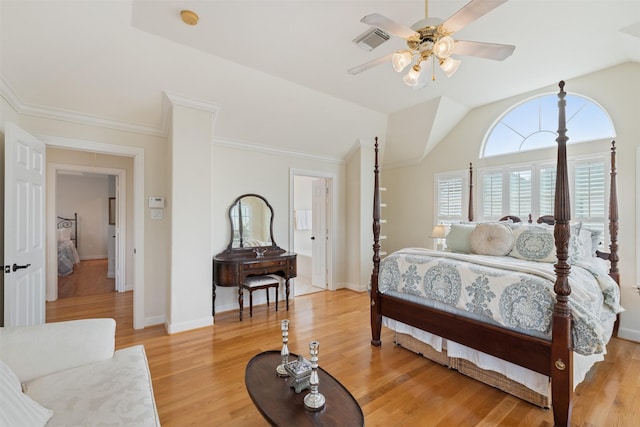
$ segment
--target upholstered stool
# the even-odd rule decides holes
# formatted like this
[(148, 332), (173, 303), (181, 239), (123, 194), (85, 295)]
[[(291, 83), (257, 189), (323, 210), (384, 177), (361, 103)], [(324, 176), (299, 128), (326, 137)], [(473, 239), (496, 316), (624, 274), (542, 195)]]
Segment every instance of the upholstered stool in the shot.
[(262, 276), (252, 276), (247, 278), (241, 287), (249, 291), (249, 299), (250, 317), (252, 317), (252, 294), (253, 290), (266, 289), (266, 295), (267, 307), (269, 307), (269, 288), (275, 288), (275, 295), (276, 311), (278, 311), (278, 290), (280, 283), (280, 278), (276, 275), (266, 275)]

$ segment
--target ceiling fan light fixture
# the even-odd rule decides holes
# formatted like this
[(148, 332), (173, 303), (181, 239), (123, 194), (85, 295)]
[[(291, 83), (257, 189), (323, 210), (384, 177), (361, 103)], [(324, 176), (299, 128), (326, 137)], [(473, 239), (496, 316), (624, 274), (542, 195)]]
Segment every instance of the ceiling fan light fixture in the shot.
[(403, 81), (408, 85), (414, 87), (412, 86), (417, 86), (420, 80), (421, 69), (419, 65), (417, 64), (411, 68), (411, 70), (403, 77)]
[(449, 36), (444, 36), (437, 41), (433, 47), (433, 51), (436, 56), (441, 59), (445, 59), (449, 57), (453, 52), (455, 48), (455, 42), (453, 38)]
[(452, 57), (448, 57), (448, 58), (442, 60), (441, 59), (439, 64), (441, 69), (444, 71), (447, 76), (447, 77), (451, 77), (457, 70), (459, 66), (461, 63), (461, 61), (453, 58)]
[(406, 68), (412, 61), (412, 54), (407, 49), (402, 51), (395, 52), (392, 58), (392, 66), (396, 72), (400, 72)]

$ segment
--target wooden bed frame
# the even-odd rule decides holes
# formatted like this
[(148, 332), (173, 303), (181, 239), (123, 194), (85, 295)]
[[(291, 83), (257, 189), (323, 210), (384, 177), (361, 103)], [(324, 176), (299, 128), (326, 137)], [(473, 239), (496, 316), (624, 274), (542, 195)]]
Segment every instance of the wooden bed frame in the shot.
[[(566, 147), (566, 130), (564, 80), (559, 85), (558, 101), (559, 115), (556, 187), (554, 235), (558, 261), (554, 266), (556, 277), (554, 288), (556, 301), (553, 312), (551, 341), (524, 335), (517, 332), (487, 324), (380, 293), (378, 287), (380, 256), (380, 214), (378, 144), (377, 137), (375, 142), (374, 195), (373, 218), (373, 267), (370, 292), (372, 345), (380, 346), (382, 316), (396, 320), (545, 375), (551, 378), (552, 407), (555, 426), (568, 426), (571, 415), (573, 388), (573, 355), (571, 337), (572, 317), (568, 303), (571, 290), (568, 279), (571, 267), (568, 261), (568, 247), (570, 235), (570, 202)], [(617, 251), (618, 218), (615, 155), (615, 140), (611, 148), (611, 173), (609, 215), (610, 253), (598, 252), (598, 256), (610, 262), (610, 276), (619, 284), (618, 256)], [(473, 219), (472, 203), (470, 198), (469, 218)]]

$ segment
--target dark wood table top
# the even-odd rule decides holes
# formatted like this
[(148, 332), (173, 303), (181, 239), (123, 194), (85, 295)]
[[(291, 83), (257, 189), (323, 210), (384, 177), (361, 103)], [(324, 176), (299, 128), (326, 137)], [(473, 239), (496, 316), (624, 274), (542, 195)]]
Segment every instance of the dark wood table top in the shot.
[[(364, 418), (361, 408), (353, 396), (342, 384), (321, 368), (318, 368), (319, 384), (318, 391), (325, 396), (326, 402), (323, 410), (312, 412), (305, 409), (303, 399), (309, 392), (308, 388), (297, 394), (291, 386), (292, 379), (288, 377), (284, 378), (277, 376), (276, 368), (281, 362), (280, 351), (272, 350), (261, 353), (253, 357), (247, 364), (245, 375), (245, 382), (249, 395), (257, 408), (263, 416), (271, 425), (280, 426), (338, 426), (343, 427), (364, 426)], [(290, 354), (289, 361), (295, 360), (298, 355)]]

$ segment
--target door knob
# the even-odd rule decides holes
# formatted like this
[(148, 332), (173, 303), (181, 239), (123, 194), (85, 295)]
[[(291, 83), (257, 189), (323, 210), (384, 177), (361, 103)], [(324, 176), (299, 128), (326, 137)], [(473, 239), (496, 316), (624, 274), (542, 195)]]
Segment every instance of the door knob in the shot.
[(315, 237), (313, 236), (312, 235), (311, 240), (315, 240)]
[(14, 263), (12, 266), (12, 271), (14, 272), (20, 269), (24, 269), (28, 268), (31, 264), (22, 265), (18, 265)]

